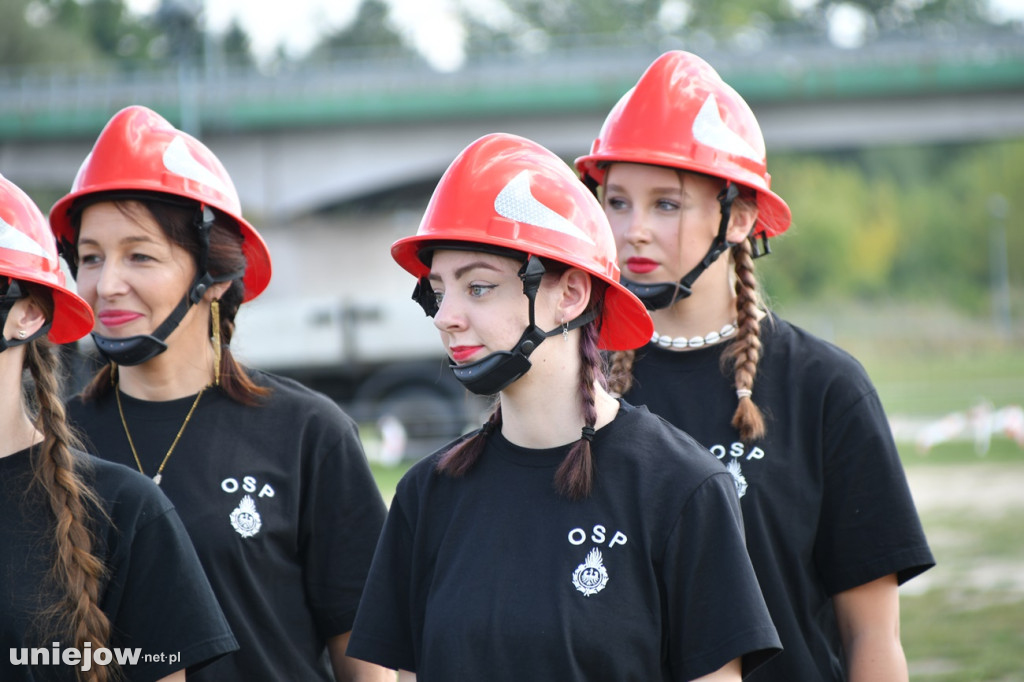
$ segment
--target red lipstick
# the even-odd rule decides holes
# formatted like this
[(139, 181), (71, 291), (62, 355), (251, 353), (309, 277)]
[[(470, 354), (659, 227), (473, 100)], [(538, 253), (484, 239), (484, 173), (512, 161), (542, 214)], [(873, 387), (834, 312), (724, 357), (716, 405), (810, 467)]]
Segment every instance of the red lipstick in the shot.
[(656, 261), (647, 258), (631, 257), (626, 261), (626, 266), (629, 271), (636, 274), (643, 274), (648, 273), (659, 267), (660, 263)]

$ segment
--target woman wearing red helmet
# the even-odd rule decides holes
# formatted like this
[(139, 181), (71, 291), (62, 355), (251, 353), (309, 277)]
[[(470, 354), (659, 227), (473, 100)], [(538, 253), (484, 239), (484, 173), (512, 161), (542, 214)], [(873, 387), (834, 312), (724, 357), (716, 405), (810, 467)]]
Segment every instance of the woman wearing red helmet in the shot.
[(576, 161), (585, 183), (598, 190), (615, 235), (625, 282), (651, 309), (656, 331), (644, 349), (614, 355), (611, 388), (691, 434), (729, 467), (740, 493), (749, 551), (785, 650), (751, 677), (758, 680), (906, 680), (907, 667), (899, 637), (898, 585), (934, 565), (878, 396), (861, 366), (847, 354), (767, 312), (760, 298), (752, 260), (767, 251), (767, 239), (787, 229), (791, 211), (771, 189), (762, 134), (750, 108), (707, 63), (692, 54), (676, 51), (660, 56), (609, 114), (590, 154)]
[(106, 363), (83, 393), (69, 402), (69, 414), (99, 455), (153, 476), (178, 508), (241, 648), (193, 677), (212, 680), (354, 679), (357, 674), (387, 675), (387, 671), (344, 657), (344, 647), (386, 509), (362, 451), (355, 424), (332, 401), (296, 383), (241, 366), (229, 350), (238, 306), (262, 293), (270, 280), (270, 255), (264, 242), (242, 215), (237, 193), (225, 169), (209, 149), (150, 110), (136, 105), (120, 111), (108, 122), (82, 166), (69, 193), (51, 210), (51, 227), (76, 260), (79, 289), (97, 315), (93, 338)]
[(497, 394), (496, 407), (484, 426), (415, 465), (398, 485), (353, 630), (349, 655), (417, 673), (418, 680), (735, 680), (775, 652), (778, 643), (743, 547), (741, 520), (731, 478), (699, 444), (646, 411), (616, 400), (605, 390), (599, 350), (631, 349), (650, 338), (652, 321), (640, 301), (620, 285), (613, 238), (600, 206), (563, 161), (539, 145), (514, 135), (492, 134), (473, 142), (452, 163), (435, 190), (416, 235), (396, 242), (391, 255), (419, 281), (414, 296), (439, 329), (456, 377), (474, 393)]
[[(39, 209), (18, 187), (0, 175), (0, 439), (0, 637), (5, 681), (36, 680), (45, 662), (48, 679), (99, 682), (116, 679), (118, 671), (128, 680), (185, 680), (185, 667), (196, 667), (238, 648), (175, 510), (152, 482), (130, 470), (81, 453), (67, 425), (59, 391), (59, 364), (53, 344), (73, 342), (90, 331), (94, 320), (89, 305), (66, 286), (52, 235)], [(115, 649), (139, 649), (139, 659), (119, 666), (105, 655)], [(27, 370), (32, 380), (24, 392), (21, 379)], [(153, 590), (154, 575), (164, 580)], [(48, 655), (41, 663), (39, 649)]]

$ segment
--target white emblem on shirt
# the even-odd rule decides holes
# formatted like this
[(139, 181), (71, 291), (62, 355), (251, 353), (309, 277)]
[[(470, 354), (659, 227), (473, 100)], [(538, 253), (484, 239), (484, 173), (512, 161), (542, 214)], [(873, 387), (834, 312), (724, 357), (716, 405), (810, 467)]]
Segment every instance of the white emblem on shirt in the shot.
[(584, 562), (577, 567), (573, 573), (572, 580), (575, 588), (586, 596), (594, 595), (604, 589), (609, 579), (608, 573), (603, 564), (603, 559), (600, 551), (596, 548), (592, 548)]
[(254, 501), (250, 495), (245, 495), (237, 507), (230, 513), (230, 521), (234, 529), (243, 537), (251, 537), (257, 534), (261, 528), (262, 524), (260, 515), (257, 511)]
[(738, 496), (741, 498), (745, 495), (748, 485), (744, 475), (743, 475), (740, 463), (735, 460), (731, 460), (726, 466), (728, 472), (732, 475), (736, 488)]

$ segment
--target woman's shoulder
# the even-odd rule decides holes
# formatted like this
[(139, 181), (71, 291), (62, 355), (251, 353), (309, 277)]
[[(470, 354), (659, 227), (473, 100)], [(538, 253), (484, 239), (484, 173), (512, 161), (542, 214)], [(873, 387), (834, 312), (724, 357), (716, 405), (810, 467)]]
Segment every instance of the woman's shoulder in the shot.
[(248, 368), (246, 370), (256, 385), (269, 389), (269, 393), (260, 403), (259, 408), (298, 413), (307, 417), (315, 415), (324, 415), (334, 419), (350, 420), (346, 412), (333, 400), (324, 394), (313, 389), (294, 379), (265, 371)]
[[(636, 463), (653, 465), (651, 470), (654, 475), (663, 464), (673, 464), (671, 470), (681, 472), (688, 477), (709, 475), (723, 471), (721, 464), (707, 449), (686, 432), (653, 413), (645, 405), (633, 405), (620, 399), (620, 412), (611, 425), (613, 429), (595, 444), (616, 452), (615, 459), (632, 466)], [(602, 454), (603, 459), (613, 459)]]
[(784, 364), (787, 369), (787, 375), (791, 376), (799, 370), (809, 375), (826, 381), (834, 379), (839, 380), (867, 381), (867, 373), (862, 364), (849, 352), (832, 342), (822, 338), (797, 325), (773, 315), (762, 323), (764, 331), (762, 333), (764, 348), (762, 367), (770, 367), (774, 364)]

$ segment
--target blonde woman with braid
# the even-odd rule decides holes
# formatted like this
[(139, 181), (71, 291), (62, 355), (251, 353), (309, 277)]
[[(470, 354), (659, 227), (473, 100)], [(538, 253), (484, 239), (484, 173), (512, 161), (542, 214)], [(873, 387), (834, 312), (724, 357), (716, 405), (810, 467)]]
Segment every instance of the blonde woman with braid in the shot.
[[(68, 427), (58, 385), (59, 366), (54, 343), (68, 343), (88, 333), (93, 323), (90, 307), (66, 286), (52, 235), (41, 212), (21, 190), (0, 175), (0, 489), (0, 678), (7, 682), (23, 680), (61, 680), (82, 682), (184, 680), (186, 667), (192, 669), (238, 648), (174, 508), (151, 481), (127, 468), (90, 457), (78, 449)], [(106, 655), (116, 649), (138, 653), (120, 664)]]
[(365, 682), (389, 679), (390, 671), (345, 657), (344, 649), (386, 510), (361, 446), (356, 425), (334, 402), (294, 381), (244, 367), (230, 351), (239, 306), (263, 293), (272, 275), (269, 248), (244, 216), (230, 175), (210, 149), (148, 108), (133, 105), (115, 114), (101, 132), (69, 192), (50, 211), (51, 228), (73, 258), (79, 291), (98, 318), (91, 337), (106, 362), (83, 392), (68, 402), (69, 417), (98, 456), (132, 467), (153, 478), (177, 508), (240, 647), (190, 678), (215, 682), (262, 680)]
[(620, 285), (612, 236), (600, 207), (564, 162), (536, 143), (508, 134), (491, 134), (472, 143), (451, 164), (435, 190), (416, 235), (397, 241), (391, 251), (396, 261), (419, 281), (414, 296), (438, 328), (455, 376), (473, 393), (498, 396), (494, 410), (484, 426), (414, 466), (398, 485), (353, 630), (348, 655), (416, 673), (419, 682), (459, 680), (591, 682), (633, 680), (736, 680), (776, 652), (777, 640), (744, 549), (736, 495), (729, 474), (693, 440), (643, 409), (613, 398), (605, 389), (600, 349), (625, 350), (648, 340), (652, 323), (641, 302)]
[(599, 194), (615, 235), (625, 284), (650, 308), (656, 330), (645, 348), (612, 355), (611, 389), (690, 433), (724, 464), (734, 477), (745, 521), (748, 549), (785, 651), (748, 678), (761, 681), (907, 680), (907, 666), (899, 635), (898, 586), (934, 565), (878, 396), (861, 366), (851, 356), (766, 311), (760, 297), (753, 259), (768, 252), (768, 239), (784, 231), (790, 223), (790, 209), (770, 188), (760, 128), (747, 104), (704, 60), (680, 50), (660, 56), (610, 112), (589, 155), (576, 159), (582, 179)]

